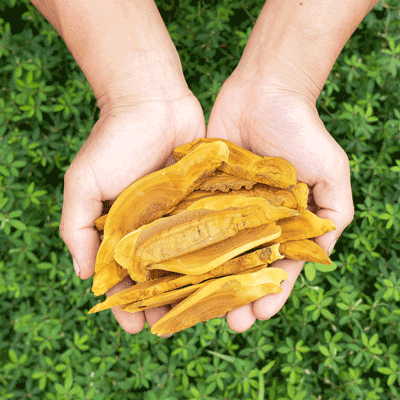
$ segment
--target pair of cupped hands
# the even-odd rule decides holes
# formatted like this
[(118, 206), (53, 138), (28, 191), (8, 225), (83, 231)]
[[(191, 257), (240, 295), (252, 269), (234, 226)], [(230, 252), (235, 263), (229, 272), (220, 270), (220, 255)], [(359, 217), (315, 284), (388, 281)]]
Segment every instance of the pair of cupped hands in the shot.
[[(352, 219), (354, 211), (351, 192), (349, 162), (346, 154), (325, 128), (316, 111), (316, 98), (290, 86), (290, 80), (279, 79), (259, 73), (249, 74), (235, 70), (223, 85), (213, 106), (207, 128), (201, 105), (185, 83), (179, 81), (174, 91), (163, 90), (159, 86), (156, 93), (141, 94), (140, 99), (136, 99), (134, 89), (131, 96), (124, 94), (100, 105), (100, 117), (87, 140), (73, 161), (65, 175), (64, 201), (60, 226), (60, 234), (72, 255), (78, 276), (83, 280), (93, 276), (96, 255), (101, 241), (93, 222), (101, 215), (104, 201), (113, 201), (127, 187), (140, 178), (173, 162), (171, 155), (175, 148), (203, 137), (226, 139), (261, 156), (281, 157), (291, 163), (297, 171), (297, 179), (308, 184), (310, 190), (309, 209), (320, 217), (332, 219), (337, 229), (314, 240), (330, 255), (336, 241)], [(272, 266), (281, 268), (288, 272), (289, 278), (281, 284), (283, 290), (277, 294), (271, 294), (226, 314), (227, 324), (234, 332), (245, 332), (258, 320), (266, 320), (274, 316), (285, 304), (303, 267), (304, 262), (283, 259), (275, 262)], [(117, 321), (126, 332), (133, 334), (142, 331), (147, 320), (150, 327), (169, 311), (170, 307), (164, 306), (132, 314), (114, 307), (112, 311)], [(107, 297), (134, 284), (128, 277), (107, 292)]]

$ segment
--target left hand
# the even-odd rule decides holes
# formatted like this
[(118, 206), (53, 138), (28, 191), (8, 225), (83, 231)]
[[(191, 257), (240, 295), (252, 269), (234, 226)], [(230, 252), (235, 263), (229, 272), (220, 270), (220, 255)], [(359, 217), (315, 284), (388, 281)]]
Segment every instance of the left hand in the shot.
[[(156, 100), (150, 99), (109, 107), (105, 105), (102, 110), (100, 118), (95, 125), (89, 137), (75, 158), (65, 174), (64, 198), (60, 228), (61, 235), (71, 254), (78, 264), (80, 269), (77, 274), (82, 280), (93, 276), (96, 256), (100, 243), (98, 233), (94, 226), (94, 222), (101, 215), (104, 201), (113, 202), (124, 189), (140, 178), (160, 168), (172, 159), (171, 154), (174, 148), (205, 136), (205, 125), (204, 116), (199, 102), (190, 91), (186, 89), (177, 99)], [(126, 332), (132, 334), (140, 332), (147, 321), (150, 327), (169, 310), (168, 306), (159, 307), (142, 312), (132, 313), (121, 310), (118, 305), (111, 309), (117, 321)], [(107, 297), (133, 285), (133, 281), (128, 276), (106, 292)]]
[[(287, 85), (289, 80), (277, 81), (259, 73), (243, 75), (236, 72), (225, 82), (217, 98), (211, 113), (207, 131), (207, 137), (226, 139), (261, 156), (270, 156), (284, 158), (296, 168), (298, 180), (308, 184), (310, 192), (308, 209), (322, 218), (330, 218), (335, 224), (336, 230), (319, 237), (315, 240), (329, 255), (340, 235), (353, 218), (354, 211), (351, 191), (349, 163), (345, 152), (326, 130), (318, 115), (313, 99), (308, 95), (295, 90)], [(252, 303), (227, 313), (227, 321), (230, 328), (237, 332), (244, 332), (252, 326), (256, 319), (263, 320), (269, 319), (281, 309), (288, 298), (305, 262), (289, 260), (278, 260), (272, 266), (283, 268), (290, 276), (281, 284), (282, 292), (268, 295)]]

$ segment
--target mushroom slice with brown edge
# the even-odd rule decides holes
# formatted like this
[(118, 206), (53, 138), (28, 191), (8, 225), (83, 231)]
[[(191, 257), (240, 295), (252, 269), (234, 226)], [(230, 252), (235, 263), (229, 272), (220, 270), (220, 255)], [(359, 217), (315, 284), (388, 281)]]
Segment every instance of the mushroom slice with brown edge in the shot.
[(272, 267), (262, 269), (257, 272), (230, 276), (214, 280), (179, 303), (152, 326), (151, 332), (158, 335), (171, 334), (190, 327), (201, 321), (207, 321), (218, 316), (254, 301), (270, 293), (277, 293), (281, 292), (280, 283), (289, 277), (286, 271), (279, 268), (273, 268)]

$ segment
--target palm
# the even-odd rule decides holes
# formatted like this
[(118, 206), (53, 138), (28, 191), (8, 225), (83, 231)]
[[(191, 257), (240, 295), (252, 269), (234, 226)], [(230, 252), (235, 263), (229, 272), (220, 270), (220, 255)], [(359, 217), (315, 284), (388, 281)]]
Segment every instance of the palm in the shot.
[[(257, 81), (246, 81), (230, 78), (223, 86), (212, 111), (207, 131), (207, 136), (227, 139), (262, 156), (281, 157), (293, 164), (297, 172), (297, 179), (308, 184), (310, 190), (309, 209), (316, 212), (319, 217), (333, 219), (338, 230), (320, 237), (315, 241), (327, 251), (329, 246), (351, 220), (353, 214), (348, 163), (346, 154), (326, 130), (318, 116), (314, 105), (305, 97), (269, 83)], [(264, 320), (271, 317), (282, 307), (289, 295), (304, 263), (287, 260), (276, 261), (274, 266), (284, 268), (291, 277), (282, 284), (283, 291), (279, 294), (270, 295), (242, 308), (228, 313), (227, 317), (229, 326), (236, 331), (246, 331), (256, 319)]]
[[(103, 114), (95, 125), (91, 134), (66, 173), (63, 212), (60, 228), (61, 233), (72, 254), (80, 260), (81, 271), (80, 277), (84, 279), (89, 278), (94, 273), (94, 264), (99, 244), (99, 237), (93, 228), (95, 219), (101, 215), (104, 201), (113, 201), (128, 186), (145, 175), (160, 168), (167, 163), (174, 148), (205, 136), (205, 124), (202, 109), (193, 95), (169, 102), (148, 102), (127, 108), (115, 109)], [(116, 307), (113, 312), (117, 320), (127, 332), (134, 333), (142, 329), (146, 318), (150, 326), (168, 311), (166, 307), (147, 311), (145, 316), (143, 313), (131, 314), (120, 310)], [(133, 284), (131, 280), (127, 278), (108, 292), (107, 297)]]

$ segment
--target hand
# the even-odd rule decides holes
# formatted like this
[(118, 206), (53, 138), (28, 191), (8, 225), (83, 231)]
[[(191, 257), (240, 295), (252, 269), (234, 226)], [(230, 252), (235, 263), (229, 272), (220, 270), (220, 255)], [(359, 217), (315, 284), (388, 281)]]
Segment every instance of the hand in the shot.
[[(353, 218), (354, 210), (350, 182), (350, 173), (347, 155), (326, 130), (316, 111), (315, 101), (309, 93), (294, 90), (288, 83), (290, 79), (281, 81), (258, 73), (245, 75), (236, 71), (223, 85), (212, 110), (207, 130), (207, 137), (224, 138), (261, 156), (269, 156), (280, 157), (287, 160), (297, 169), (297, 179), (308, 184), (310, 192), (308, 209), (322, 218), (330, 218), (335, 224), (336, 230), (318, 237), (315, 241), (329, 254), (340, 235)], [(230, 328), (237, 332), (243, 332), (250, 328), (256, 319), (263, 320), (269, 319), (281, 309), (291, 292), (295, 282), (303, 267), (304, 262), (288, 260), (278, 260), (272, 266), (281, 268), (288, 272), (289, 278), (281, 284), (282, 292), (278, 294), (270, 294), (252, 303), (227, 313), (227, 321)]]
[[(104, 201), (113, 201), (127, 187), (135, 181), (153, 171), (163, 167), (176, 147), (205, 136), (205, 124), (204, 117), (200, 104), (188, 89), (178, 97), (164, 100), (151, 99), (129, 104), (125, 101), (123, 106), (115, 104), (111, 107), (103, 106), (100, 118), (94, 127), (89, 137), (73, 161), (65, 176), (64, 200), (60, 228), (61, 235), (69, 250), (79, 266), (78, 276), (83, 279), (91, 277), (94, 272), (95, 259), (100, 243), (98, 233), (94, 226), (94, 221), (101, 215)], [(150, 327), (168, 311), (168, 305), (134, 314), (123, 311), (116, 307), (112, 309), (114, 316), (125, 331), (131, 334), (141, 332), (147, 319)], [(132, 285), (132, 279), (126, 278), (106, 293), (107, 297)]]

